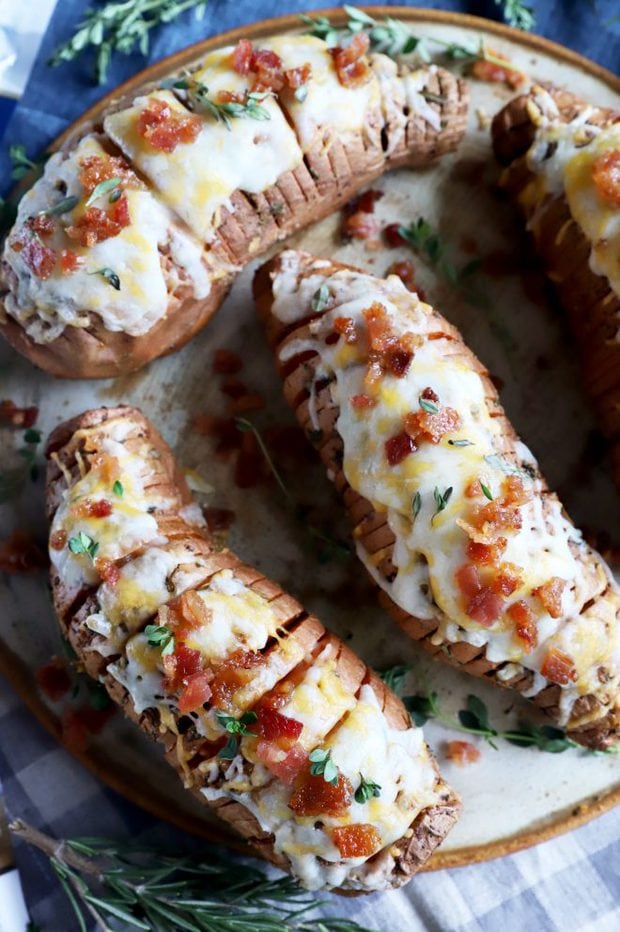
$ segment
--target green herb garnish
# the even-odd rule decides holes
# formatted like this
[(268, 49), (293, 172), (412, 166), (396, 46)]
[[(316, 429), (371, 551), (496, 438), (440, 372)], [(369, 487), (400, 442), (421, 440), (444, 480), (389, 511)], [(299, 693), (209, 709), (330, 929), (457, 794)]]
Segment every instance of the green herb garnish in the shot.
[(326, 782), (334, 786), (338, 785), (339, 775), (338, 769), (331, 758), (331, 751), (327, 749), (317, 748), (310, 753), (309, 758), (311, 763), (310, 770), (311, 775), (316, 776), (322, 776)]
[(475, 444), (467, 439), (458, 439), (456, 440), (448, 440), (448, 444), (455, 447), (465, 447), (470, 446)]
[(162, 656), (168, 655), (173, 653), (175, 648), (175, 640), (173, 632), (165, 625), (160, 625), (150, 624), (145, 627), (144, 631), (149, 645), (155, 647), (160, 647)]
[(182, 78), (180, 79), (169, 79), (161, 83), (162, 88), (170, 88), (186, 90), (193, 95), (203, 111), (214, 117), (218, 122), (222, 122), (229, 130), (231, 129), (230, 118), (250, 118), (256, 120), (265, 121), (271, 119), (269, 111), (260, 104), (273, 95), (268, 91), (251, 91), (245, 90), (243, 101), (233, 101), (221, 102), (210, 97), (208, 87), (204, 84), (191, 78)]
[(217, 710), (216, 715), (217, 722), (231, 735), (255, 735), (249, 730), (247, 726), (257, 721), (257, 715), (254, 711), (249, 711), (237, 718)]
[(381, 794), (381, 786), (378, 784), (370, 780), (366, 780), (360, 772), (360, 783), (354, 794), (355, 801), (361, 804), (363, 804), (372, 798), (378, 798)]
[(73, 210), (79, 202), (79, 198), (73, 194), (64, 198), (52, 207), (45, 209), (42, 213), (49, 216), (60, 216)]
[(431, 523), (437, 515), (441, 513), (446, 507), (452, 494), (453, 488), (448, 486), (442, 494), (437, 487), (434, 488), (434, 498), (436, 506), (436, 510), (431, 519)]
[(88, 555), (94, 561), (99, 549), (99, 543), (81, 530), (76, 536), (69, 538), (68, 543), (69, 550), (76, 555)]
[(120, 480), (116, 480), (113, 485), (113, 492), (117, 497), (122, 498), (124, 494), (124, 486)]
[(412, 499), (412, 504), (411, 506), (413, 518), (415, 520), (419, 514), (421, 509), (422, 503), (421, 493), (417, 490)]
[(489, 501), (493, 501), (493, 496), (489, 488), (480, 480), (479, 480), (482, 491), (485, 496)]
[(15, 144), (10, 146), (9, 150), (9, 154), (12, 164), (11, 178), (14, 180), (20, 180), (31, 172), (36, 171), (39, 167), (39, 163), (29, 158), (26, 153), (24, 144)]
[(85, 206), (88, 207), (92, 205), (97, 199), (106, 195), (106, 194), (110, 194), (110, 202), (112, 202), (113, 204), (112, 197), (118, 189), (120, 193), (120, 186), (122, 183), (122, 178), (118, 177), (112, 177), (114, 178), (107, 179), (97, 184), (92, 191), (87, 200)]
[(533, 9), (522, 2), (522, 0), (495, 0), (496, 6), (502, 7), (503, 16), (506, 22), (513, 27), (526, 31), (531, 30), (535, 25), (535, 17)]
[(436, 414), (440, 411), (437, 405), (431, 401), (421, 396), (420, 395), (419, 400), (420, 407), (426, 412), (432, 414)]
[(411, 668), (407, 665), (395, 665), (380, 671), (377, 671), (378, 675), (385, 684), (396, 693), (400, 694), (407, 674)]
[(417, 254), (421, 256), (427, 263), (440, 277), (457, 289), (463, 291), (467, 300), (474, 304), (477, 299), (477, 295), (473, 294), (469, 286), (469, 280), (471, 276), (478, 268), (481, 260), (475, 259), (470, 261), (461, 266), (454, 264), (448, 257), (448, 247), (437, 232), (425, 218), (421, 217), (407, 226), (401, 225), (397, 229), (399, 236), (409, 244)]
[(121, 283), (119, 275), (110, 268), (108, 267), (104, 267), (88, 274), (101, 275), (108, 283), (112, 287), (117, 291), (121, 291)]
[(320, 313), (327, 307), (329, 300), (329, 290), (327, 284), (323, 283), (317, 290), (312, 297), (311, 308), (314, 313)]

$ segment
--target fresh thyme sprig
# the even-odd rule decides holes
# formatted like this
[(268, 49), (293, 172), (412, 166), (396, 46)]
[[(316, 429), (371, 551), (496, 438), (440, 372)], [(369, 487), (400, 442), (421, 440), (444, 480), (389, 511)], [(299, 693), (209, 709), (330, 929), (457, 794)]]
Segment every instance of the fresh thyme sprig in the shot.
[(160, 648), (162, 657), (173, 653), (175, 649), (175, 638), (173, 632), (165, 625), (160, 625), (150, 624), (145, 627), (144, 632), (147, 638), (147, 643), (151, 646)]
[(399, 225), (397, 231), (400, 237), (433, 268), (439, 277), (446, 281), (456, 289), (462, 291), (466, 299), (475, 303), (477, 297), (472, 290), (470, 284), (470, 278), (478, 269), (480, 265), (480, 259), (471, 260), (460, 266), (456, 265), (448, 256), (448, 246), (441, 238), (439, 234), (425, 218), (421, 217), (411, 222), (409, 226)]
[(91, 50), (95, 55), (95, 72), (97, 83), (104, 84), (107, 78), (108, 68), (112, 55), (117, 52), (127, 55), (137, 52), (142, 55), (148, 54), (151, 30), (176, 19), (183, 13), (194, 8), (197, 21), (203, 17), (207, 0), (120, 0), (120, 2), (108, 2), (101, 6), (89, 9), (73, 36), (57, 48), (47, 64), (56, 66), (65, 61), (71, 61)]
[(350, 557), (352, 552), (346, 543), (333, 537), (305, 520), (304, 508), (296, 501), (285, 483), (273, 460), (260, 432), (251, 422), (244, 418), (238, 417), (234, 421), (238, 429), (243, 432), (252, 432), (268, 467), (281, 491), (288, 506), (299, 520), (303, 522), (307, 532), (313, 539), (321, 542), (323, 548), (319, 554), (319, 560), (327, 560), (332, 553), (339, 556)]
[(310, 772), (313, 776), (322, 776), (325, 781), (333, 786), (337, 786), (339, 781), (339, 771), (332, 759), (330, 749), (316, 748), (310, 753), (309, 758), (311, 763)]
[(271, 119), (269, 111), (262, 104), (272, 93), (268, 91), (246, 91), (242, 101), (218, 101), (209, 96), (209, 88), (203, 83), (190, 78), (171, 78), (161, 82), (160, 87), (164, 89), (177, 89), (189, 91), (196, 99), (203, 110), (225, 125), (227, 129), (231, 129), (230, 118), (248, 118), (261, 121), (267, 121)]
[(392, 690), (398, 694), (402, 692), (405, 678), (411, 667), (407, 665), (394, 665), (394, 666), (378, 671), (377, 672), (382, 681)]
[(215, 849), (200, 855), (169, 853), (162, 849), (136, 843), (123, 843), (103, 838), (78, 838), (57, 840), (18, 819), (8, 827), (21, 840), (45, 853), (73, 907), (80, 932), (87, 932), (86, 915), (98, 923), (102, 932), (112, 932), (112, 928), (151, 930), (155, 932), (173, 932), (184, 929), (194, 932), (372, 932), (353, 921), (337, 917), (309, 918), (308, 914), (321, 907), (324, 903), (300, 888), (290, 876), (270, 880), (259, 867), (231, 859)]
[(516, 28), (526, 31), (533, 29), (536, 23), (533, 9), (519, 0), (495, 0), (495, 5), (502, 8), (503, 17), (508, 24)]
[[(347, 41), (357, 34), (363, 32), (369, 37), (371, 50), (393, 57), (414, 54), (422, 61), (429, 62), (433, 56), (433, 52), (452, 61), (468, 65), (478, 61), (487, 61), (511, 70), (520, 70), (508, 62), (499, 58), (486, 49), (482, 37), (477, 45), (468, 45), (442, 40), (434, 36), (423, 36), (415, 34), (407, 24), (388, 16), (379, 21), (358, 8), (346, 5), (344, 9), (348, 17), (345, 25), (341, 28), (334, 26), (327, 17), (314, 18), (307, 15), (301, 15), (300, 19), (308, 28), (307, 33), (322, 39), (331, 47)], [(516, 0), (504, 0), (512, 5)]]
[(41, 439), (41, 434), (39, 430), (30, 427), (23, 434), (24, 445), (17, 450), (17, 455), (24, 461), (24, 466), (19, 465), (0, 471), (0, 504), (12, 499), (21, 489), (28, 477), (34, 483), (38, 476), (38, 466), (36, 462), (37, 447)]

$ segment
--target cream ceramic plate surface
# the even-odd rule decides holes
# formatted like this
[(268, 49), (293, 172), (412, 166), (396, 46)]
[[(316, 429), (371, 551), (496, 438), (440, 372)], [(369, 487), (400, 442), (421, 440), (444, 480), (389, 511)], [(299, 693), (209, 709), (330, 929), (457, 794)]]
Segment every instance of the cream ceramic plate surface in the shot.
[[(192, 418), (201, 413), (224, 414), (226, 400), (211, 369), (214, 350), (223, 346), (240, 352), (246, 363), (240, 377), (267, 400), (265, 409), (249, 416), (259, 427), (294, 423), (282, 399), (272, 360), (255, 317), (250, 291), (254, 264), (239, 277), (229, 298), (209, 326), (179, 354), (158, 361), (136, 375), (103, 382), (61, 382), (40, 373), (2, 344), (0, 348), (0, 397), (41, 409), (37, 425), (45, 435), (60, 421), (92, 406), (128, 402), (140, 406), (162, 431), (184, 465), (196, 471), (213, 490), (206, 498), (208, 505), (233, 509), (236, 515), (228, 543), (243, 557), (282, 583), (377, 668), (404, 662), (413, 667), (405, 692), (437, 690), (447, 713), (456, 713), (470, 691), (485, 699), (495, 726), (507, 729), (519, 716), (536, 717), (527, 703), (422, 656), (379, 607), (356, 559), (321, 561), (302, 524), (292, 516), (273, 482), (242, 491), (233, 484), (231, 466), (214, 457), (212, 441), (192, 428)], [(482, 256), (489, 270), (472, 279), (485, 295), (478, 307), (465, 303), (413, 257), (418, 276), (430, 299), (453, 322), (503, 386), (502, 398), (514, 425), (538, 456), (543, 469), (577, 523), (597, 532), (619, 528), (620, 506), (596, 442), (595, 424), (579, 387), (579, 374), (562, 320), (549, 302), (543, 278), (531, 260), (516, 216), (493, 190), (499, 172), (493, 161), (484, 115), (493, 115), (511, 95), (505, 87), (471, 81), (472, 102), (468, 132), (459, 152), (426, 173), (400, 172), (381, 179), (374, 185), (385, 193), (375, 212), (382, 222), (408, 222), (422, 215), (439, 228), (457, 264)], [(463, 796), (464, 814), (433, 862), (433, 867), (460, 865), (515, 850), (572, 827), (620, 801), (620, 758), (572, 750), (557, 755), (500, 744), (498, 751), (479, 741), (481, 761), (461, 770), (445, 759), (444, 742), (462, 736), (430, 722), (425, 729), (445, 774)], [(227, 835), (206, 810), (185, 793), (154, 745), (118, 716), (81, 758), (109, 784), (152, 811), (192, 831), (216, 838)], [(388, 13), (413, 23), (416, 32), (454, 41), (476, 42), (481, 35), (533, 77), (562, 84), (601, 104), (620, 106), (618, 82), (601, 69), (555, 45), (470, 17), (391, 7)], [(59, 707), (38, 693), (32, 673), (61, 648), (45, 575), (4, 577), (0, 580), (1, 630), (0, 667), (47, 726), (57, 732)], [(413, 258), (407, 251), (365, 251), (363, 244), (342, 245), (338, 233), (340, 217), (334, 216), (293, 239), (294, 246), (366, 267), (380, 276), (395, 258)], [(308, 454), (308, 467), (283, 472), (294, 495), (305, 504), (314, 503), (333, 534), (347, 533), (333, 518), (341, 512), (327, 479)], [(253, 25), (200, 44), (130, 81), (124, 91), (193, 61), (206, 51), (244, 36), (254, 37), (298, 28), (295, 17)], [(26, 528), (44, 542), (43, 489), (40, 481), (0, 508), (0, 540), (13, 528)], [(22, 434), (1, 430), (0, 453), (4, 469)]]

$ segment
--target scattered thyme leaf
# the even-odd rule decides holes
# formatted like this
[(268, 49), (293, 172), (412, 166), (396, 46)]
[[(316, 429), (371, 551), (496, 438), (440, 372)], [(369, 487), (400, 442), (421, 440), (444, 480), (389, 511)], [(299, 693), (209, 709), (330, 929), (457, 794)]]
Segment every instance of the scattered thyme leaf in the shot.
[(436, 414), (439, 412), (439, 408), (436, 404), (429, 400), (421, 396), (420, 396), (418, 400), (421, 408), (426, 412), (432, 414)]
[(103, 267), (88, 274), (98, 275), (102, 276), (108, 283), (111, 287), (118, 291), (121, 291), (121, 283), (119, 275), (112, 269), (108, 267)]
[(64, 198), (53, 206), (41, 212), (48, 216), (60, 216), (73, 210), (79, 202), (79, 197), (72, 195)]
[(465, 447), (469, 446), (474, 445), (473, 442), (466, 439), (458, 439), (456, 440), (448, 440), (448, 444), (455, 447)]
[(226, 760), (232, 760), (237, 756), (239, 744), (239, 737), (235, 734), (229, 734), (226, 744), (218, 751), (217, 756), (218, 758)]
[(442, 494), (437, 487), (434, 487), (434, 498), (436, 506), (436, 510), (431, 519), (431, 523), (437, 515), (439, 515), (446, 507), (452, 495), (453, 488), (448, 486)]
[(120, 480), (115, 480), (113, 487), (113, 494), (122, 499), (124, 495), (124, 486)]
[(144, 632), (146, 634), (148, 645), (155, 647), (160, 647), (162, 656), (165, 656), (173, 653), (175, 648), (175, 638), (173, 632), (165, 625), (160, 625), (150, 624), (145, 627)]
[(493, 501), (493, 496), (490, 490), (486, 484), (484, 484), (480, 479), (480, 484), (482, 491), (485, 496), (489, 501)]
[(399, 695), (402, 690), (403, 685), (407, 673), (410, 671), (411, 667), (407, 665), (396, 665), (377, 672), (381, 680), (391, 689)]
[(317, 290), (312, 297), (311, 308), (314, 313), (320, 313), (327, 307), (329, 300), (329, 287), (324, 283)]
[(88, 555), (94, 561), (99, 549), (99, 543), (82, 531), (79, 531), (77, 535), (68, 539), (68, 547), (71, 552), (76, 555)]
[(102, 181), (95, 186), (88, 198), (85, 206), (89, 207), (99, 198), (109, 194), (111, 199), (116, 190), (120, 190), (120, 186), (122, 183), (122, 178), (118, 177), (114, 177)]
[(249, 711), (237, 718), (217, 710), (216, 715), (217, 722), (231, 735), (253, 735), (254, 733), (249, 730), (247, 726), (253, 723), (257, 720), (257, 715), (254, 711)]
[(417, 490), (412, 499), (412, 504), (411, 506), (413, 519), (415, 520), (419, 514), (421, 509), (422, 504), (421, 491)]
[(355, 801), (362, 805), (372, 798), (378, 798), (381, 794), (381, 785), (366, 779), (360, 772), (360, 783), (354, 794)]
[(311, 764), (310, 773), (315, 776), (322, 776), (326, 782), (334, 786), (338, 785), (339, 775), (338, 769), (331, 758), (331, 750), (320, 748), (316, 748), (310, 753), (309, 758)]

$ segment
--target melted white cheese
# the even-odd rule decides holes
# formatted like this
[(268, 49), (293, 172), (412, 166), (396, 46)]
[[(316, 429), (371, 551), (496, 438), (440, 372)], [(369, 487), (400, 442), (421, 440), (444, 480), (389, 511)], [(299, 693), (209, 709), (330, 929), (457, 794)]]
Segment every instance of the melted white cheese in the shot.
[[(284, 172), (294, 169), (303, 159), (295, 137), (275, 99), (267, 98), (259, 103), (269, 115), (269, 119), (230, 118), (228, 127), (196, 109), (202, 123), (199, 134), (193, 142), (181, 143), (171, 152), (158, 151), (136, 132), (136, 122), (150, 99), (163, 100), (175, 112), (187, 117), (189, 111), (170, 91), (162, 90), (136, 99), (131, 107), (107, 116), (104, 122), (105, 130), (124, 153), (155, 186), (165, 203), (180, 216), (202, 242), (211, 240), (219, 223), (221, 207), (230, 206), (230, 197), (237, 190), (258, 193), (273, 185)], [(203, 77), (211, 90), (222, 89), (235, 91), (247, 83), (228, 66), (231, 48), (210, 55), (210, 62), (195, 78)]]
[(545, 92), (540, 92), (535, 99), (540, 111), (532, 110), (533, 114), (539, 121), (534, 140), (526, 156), (527, 164), (535, 176), (520, 195), (520, 201), (526, 209), (535, 208), (528, 224), (535, 227), (540, 211), (545, 209), (544, 195), (565, 195), (572, 216), (591, 244), (590, 267), (594, 273), (607, 278), (614, 293), (620, 297), (620, 206), (601, 196), (594, 182), (593, 169), (595, 160), (607, 152), (620, 151), (620, 124), (614, 124), (603, 129), (587, 122), (592, 110), (587, 108), (567, 124), (561, 120), (550, 96)]
[[(59, 337), (67, 326), (86, 327), (90, 325), (89, 312), (98, 315), (107, 329), (139, 336), (149, 331), (167, 313), (170, 293), (178, 284), (178, 273), (173, 265), (166, 271), (162, 263), (162, 249), (168, 249), (176, 263), (193, 283), (195, 298), (204, 298), (210, 291), (209, 275), (201, 259), (202, 247), (191, 237), (173, 226), (168, 210), (143, 187), (125, 189), (131, 223), (118, 234), (90, 247), (83, 247), (67, 237), (63, 229), (77, 221), (85, 208), (85, 194), (79, 179), (81, 160), (89, 156), (106, 155), (95, 136), (86, 136), (70, 154), (56, 153), (47, 162), (44, 174), (24, 196), (19, 205), (15, 230), (19, 230), (28, 218), (55, 205), (65, 196), (78, 196), (81, 202), (71, 211), (57, 219), (55, 232), (42, 241), (59, 254), (62, 249), (70, 249), (81, 257), (84, 264), (71, 274), (62, 274), (59, 267), (46, 280), (36, 277), (25, 263), (22, 252), (11, 248), (12, 236), (5, 243), (3, 257), (16, 276), (16, 286), (5, 298), (5, 310), (20, 323), (35, 342), (49, 342)], [(97, 270), (110, 267), (119, 277), (121, 288), (117, 291)], [(59, 190), (58, 185), (66, 186), (66, 195)], [(93, 205), (105, 208), (105, 201)]]
[[(573, 698), (587, 692), (602, 692), (597, 669), (604, 664), (617, 680), (620, 676), (620, 627), (617, 622), (618, 592), (615, 586), (608, 599), (596, 599), (594, 611), (583, 607), (603, 590), (608, 581), (603, 568), (594, 572), (574, 555), (586, 547), (574, 526), (563, 515), (559, 503), (548, 495), (543, 509), (540, 481), (522, 477), (535, 496), (521, 508), (523, 530), (505, 534), (508, 544), (502, 560), (521, 566), (523, 583), (508, 600), (507, 605), (523, 599), (530, 604), (537, 618), (539, 646), (527, 655), (509, 620), (504, 616), (488, 629), (466, 615), (464, 601), (456, 585), (455, 572), (466, 560), (467, 535), (455, 521), (466, 518), (470, 500), (463, 494), (470, 481), (480, 478), (494, 497), (500, 493), (505, 470), (512, 468), (496, 454), (502, 447), (499, 422), (488, 413), (482, 379), (458, 353), (438, 355), (436, 341), (425, 339), (434, 326), (429, 308), (392, 276), (384, 283), (358, 272), (341, 271), (325, 279), (318, 261), (314, 273), (298, 281), (298, 259), (293, 251), (284, 255), (283, 270), (274, 283), (274, 315), (287, 324), (308, 315), (313, 293), (326, 283), (333, 308), (310, 325), (310, 337), (288, 341), (281, 352), (282, 361), (304, 350), (313, 349), (321, 356), (316, 378), (332, 377), (331, 395), (339, 410), (337, 429), (344, 442), (344, 474), (352, 487), (384, 513), (396, 539), (392, 559), (398, 573), (391, 583), (374, 567), (383, 554), (371, 557), (359, 543), (357, 552), (376, 581), (402, 609), (418, 617), (439, 619), (437, 642), (463, 640), (484, 647), (490, 661), (518, 663), (529, 670), (539, 672), (550, 645), (567, 651), (574, 659), (579, 681), (565, 690)], [(327, 345), (324, 338), (333, 331), (334, 317), (350, 317), (364, 330), (363, 312), (374, 300), (383, 304), (395, 334), (411, 332), (423, 340), (404, 379), (385, 374), (380, 383), (376, 407), (357, 412), (349, 403), (352, 395), (364, 393), (365, 360), (342, 341)], [(441, 404), (459, 411), (461, 428), (435, 444), (423, 443), (397, 466), (388, 465), (384, 443), (403, 429), (403, 415), (419, 409), (419, 395), (428, 385), (438, 394)], [(566, 580), (561, 617), (554, 620), (530, 592), (554, 576)], [(453, 491), (446, 508), (436, 515), (435, 489), (442, 495), (449, 486)], [(517, 449), (521, 463), (532, 465), (533, 456), (521, 443)], [(420, 512), (414, 519), (411, 504), (416, 493), (422, 498)], [(469, 447), (448, 446), (448, 440), (468, 439)]]

